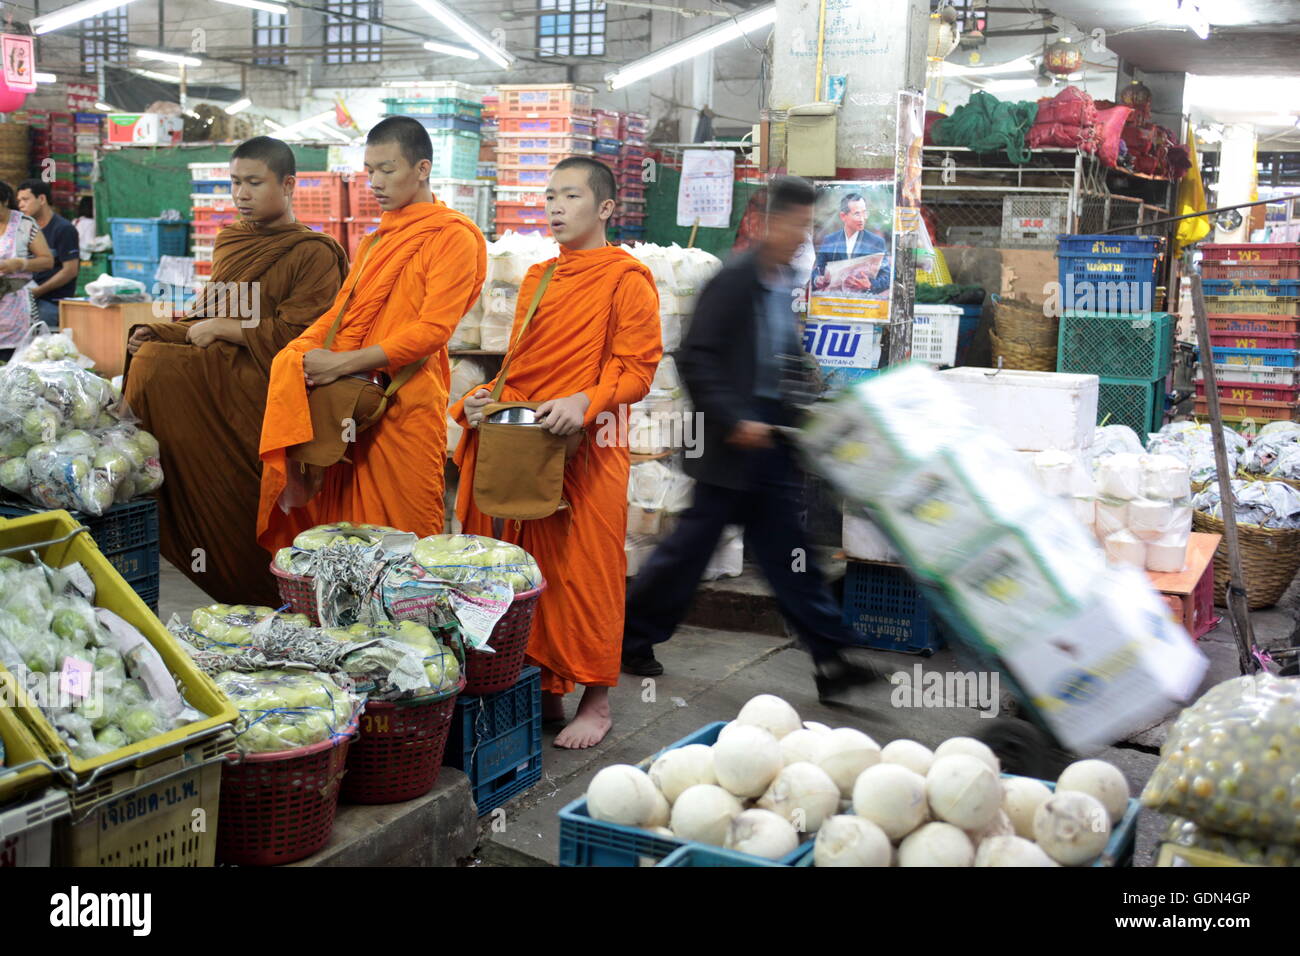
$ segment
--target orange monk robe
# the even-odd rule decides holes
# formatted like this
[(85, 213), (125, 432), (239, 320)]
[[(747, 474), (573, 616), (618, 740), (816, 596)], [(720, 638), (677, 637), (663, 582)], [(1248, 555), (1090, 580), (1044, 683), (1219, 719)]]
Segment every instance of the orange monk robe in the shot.
[[(544, 519), (505, 523), (504, 537), (535, 556), (547, 584), (539, 603), (527, 656), (543, 670), (542, 689), (567, 694), (576, 685), (615, 686), (619, 677), (626, 590), (625, 540), (630, 459), (626, 441), (597, 441), (599, 435), (611, 437), (623, 431), (610, 423), (647, 394), (662, 353), (658, 296), (651, 272), (625, 250), (613, 246), (587, 251), (563, 251), (543, 300), (520, 342), (514, 341), (547, 263), (531, 267), (520, 289), (512, 339), (513, 354), (502, 401), (543, 401), (583, 392), (589, 399), (585, 441), (565, 469), (564, 496), (570, 507)], [(492, 519), (476, 509), (472, 496), (478, 432), (467, 428), (457, 449), (456, 462), (460, 467), (457, 510), (464, 532), (492, 536)], [(464, 426), (463, 402), (455, 404), (450, 413)]]
[[(276, 357), (272, 370), (260, 450), (263, 467), (257, 541), (270, 552), (289, 544), (297, 533), (314, 525), (341, 520), (388, 525), (423, 536), (443, 532), (446, 417), (450, 373), (446, 345), (457, 324), (479, 295), (486, 273), (486, 245), (481, 233), (470, 219), (438, 202), (413, 204), (383, 215), (376, 237), (361, 246), (347, 280), (327, 312)], [(313, 438), (303, 368), (303, 355), (320, 347), (354, 283), (357, 287), (331, 349), (348, 352), (378, 345), (390, 361), (385, 370), (391, 377), (405, 365), (427, 357), (428, 361), (397, 391), (380, 421), (359, 434), (345, 461), (329, 469), (320, 492), (306, 506), (283, 511), (279, 503), (287, 478), (285, 449)]]
[[(238, 221), (218, 233), (211, 278), (183, 321), (149, 324), (155, 337), (128, 360), (124, 391), (130, 408), (160, 443), (165, 480), (159, 492), (161, 553), (211, 597), (226, 604), (276, 605), (275, 583), (255, 544), (261, 469), (258, 442), (270, 372), (275, 355), (317, 318), (322, 303), (336, 296), (348, 267), (345, 253), (336, 241), (297, 222), (267, 229)], [(242, 346), (218, 340), (204, 348), (185, 343), (191, 325), (206, 318), (242, 318)], [(256, 305), (256, 314), (244, 313)]]

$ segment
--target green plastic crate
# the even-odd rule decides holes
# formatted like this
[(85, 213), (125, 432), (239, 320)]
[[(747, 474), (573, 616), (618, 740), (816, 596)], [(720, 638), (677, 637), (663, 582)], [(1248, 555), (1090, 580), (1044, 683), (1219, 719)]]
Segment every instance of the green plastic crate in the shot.
[(1120, 379), (1151, 381), (1166, 376), (1170, 370), (1176, 318), (1168, 313), (1107, 314), (1096, 312), (1065, 312), (1060, 321), (1058, 371), (1099, 375)]
[(1144, 440), (1147, 434), (1158, 431), (1163, 423), (1164, 411), (1164, 378), (1153, 381), (1100, 377), (1098, 397), (1098, 425), (1126, 425), (1131, 428)]

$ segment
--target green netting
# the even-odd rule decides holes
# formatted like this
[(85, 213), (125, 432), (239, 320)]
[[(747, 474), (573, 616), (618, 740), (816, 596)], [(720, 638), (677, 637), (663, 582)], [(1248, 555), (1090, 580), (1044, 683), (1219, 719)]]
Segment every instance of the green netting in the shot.
[[(678, 244), (685, 247), (690, 240), (692, 227), (677, 227), (677, 202), (680, 180), (680, 171), (659, 165), (657, 181), (646, 185), (646, 224), (645, 241), (662, 245)], [(759, 184), (747, 183), (736, 183), (733, 192), (731, 220), (728, 228), (699, 228), (694, 246), (724, 259), (731, 253), (739, 226), (753, 194), (763, 187)]]
[[(95, 184), (94, 191), (97, 232), (102, 235), (108, 233), (107, 218), (153, 218), (165, 209), (177, 209), (184, 218), (190, 215), (190, 163), (227, 161), (234, 147), (228, 146), (176, 147), (138, 147), (106, 152), (100, 160), (100, 180)], [(327, 149), (293, 146), (293, 150), (299, 171), (327, 169)]]
[(1018, 164), (1028, 163), (1031, 155), (1024, 140), (1037, 115), (1038, 105), (1033, 102), (1004, 102), (984, 91), (975, 91), (967, 104), (957, 108), (949, 117), (935, 123), (930, 132), (934, 145), (967, 147), (979, 152), (1005, 151), (1011, 161)]

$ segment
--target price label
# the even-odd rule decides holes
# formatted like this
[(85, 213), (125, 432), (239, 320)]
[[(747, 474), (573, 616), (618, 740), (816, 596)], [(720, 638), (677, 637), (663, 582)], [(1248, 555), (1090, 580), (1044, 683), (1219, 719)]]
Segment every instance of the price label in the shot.
[(93, 669), (92, 665), (88, 662), (69, 655), (65, 660), (63, 668), (60, 673), (60, 689), (62, 693), (72, 697), (84, 698), (88, 696), (90, 692), (91, 676)]

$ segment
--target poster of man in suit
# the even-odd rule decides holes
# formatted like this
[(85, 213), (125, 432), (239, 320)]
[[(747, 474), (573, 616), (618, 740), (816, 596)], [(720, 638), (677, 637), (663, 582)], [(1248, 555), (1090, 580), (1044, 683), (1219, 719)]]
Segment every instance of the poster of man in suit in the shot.
[(863, 320), (888, 320), (892, 273), (893, 221), (895, 190), (894, 181), (819, 183), (813, 239), (815, 258), (812, 277), (810, 311), (815, 315)]

